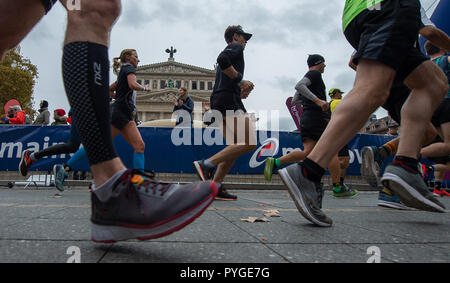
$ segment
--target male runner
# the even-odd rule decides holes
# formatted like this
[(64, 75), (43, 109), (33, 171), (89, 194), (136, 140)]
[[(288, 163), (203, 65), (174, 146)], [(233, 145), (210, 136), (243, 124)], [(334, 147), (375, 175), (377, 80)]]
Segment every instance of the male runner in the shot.
[[(292, 101), (293, 105), (302, 103), (303, 113), (301, 119), (301, 135), (304, 151), (294, 151), (280, 158), (270, 158), (266, 159), (264, 173), (266, 180), (271, 181), (273, 172), (278, 169), (281, 165), (300, 161), (304, 160), (314, 147), (321, 136), (327, 125), (330, 118), (329, 105), (326, 99), (326, 88), (322, 76), (326, 66), (324, 57), (318, 54), (309, 55), (307, 62), (309, 70), (296, 86), (296, 92)], [(347, 186), (342, 186), (341, 182), (340, 165), (337, 154), (332, 160), (328, 166), (332, 180), (333, 186), (333, 194), (337, 197), (346, 197), (356, 195), (357, 192), (349, 190)], [(317, 187), (317, 193), (323, 196), (323, 189), (321, 185)]]
[[(74, 8), (71, 1), (61, 1), (68, 13), (67, 28), (63, 54), (63, 76), (66, 92), (77, 123), (80, 138), (86, 150), (95, 182), (91, 196), (92, 202), (91, 232), (93, 241), (107, 243), (136, 238), (144, 240), (165, 236), (182, 228), (193, 221), (197, 217), (211, 204), (217, 192), (217, 185), (212, 182), (199, 183), (183, 186), (159, 183), (153, 180), (151, 175), (142, 173), (137, 170), (127, 170), (117, 155), (111, 137), (109, 95), (109, 65), (108, 48), (111, 29), (122, 9), (120, 0), (81, 0), (81, 9)], [(0, 0), (0, 60), (5, 52), (19, 43), (51, 8), (57, 0)]]
[(442, 100), (448, 89), (446, 79), (441, 70), (414, 47), (421, 24), (420, 15), (420, 0), (378, 0), (379, 8), (374, 9), (375, 2), (347, 0), (343, 16), (343, 28), (346, 38), (357, 51), (353, 62), (358, 66), (354, 87), (336, 109), (327, 128), (313, 150), (301, 164), (294, 164), (280, 171), (280, 176), (289, 189), (300, 212), (310, 221), (319, 226), (330, 226), (329, 218), (320, 210), (317, 204), (318, 195), (315, 191), (316, 186), (320, 181), (329, 162), (338, 152), (363, 126), (373, 112), (386, 101), (395, 77), (398, 76), (412, 91), (402, 110), (402, 127), (400, 143), (395, 161), (386, 168), (382, 182), (396, 194), (405, 205), (427, 211), (445, 212), (445, 208), (428, 190), (418, 171), (418, 158), (421, 140), (433, 113)]
[[(255, 86), (252, 82), (243, 79), (245, 63), (244, 60), (244, 52), (246, 45), (252, 34), (244, 32), (241, 26), (237, 25), (227, 27), (224, 35), (227, 46), (219, 55), (217, 61), (218, 65), (214, 89), (211, 98), (211, 109), (219, 116), (223, 116), (223, 128), (220, 124), (222, 121), (216, 121), (217, 126), (221, 126), (223, 136), (227, 143), (227, 147), (213, 156), (205, 160), (193, 162), (194, 168), (200, 179), (204, 181), (212, 179), (219, 185), (219, 191), (217, 198), (225, 200), (237, 200), (237, 196), (230, 194), (223, 188), (222, 183), (227, 173), (229, 172), (237, 158), (256, 149), (256, 134), (253, 122), (246, 112), (242, 99), (246, 99)], [(239, 133), (240, 132), (245, 136), (245, 140)], [(214, 175), (212, 174), (217, 167), (217, 169)]]

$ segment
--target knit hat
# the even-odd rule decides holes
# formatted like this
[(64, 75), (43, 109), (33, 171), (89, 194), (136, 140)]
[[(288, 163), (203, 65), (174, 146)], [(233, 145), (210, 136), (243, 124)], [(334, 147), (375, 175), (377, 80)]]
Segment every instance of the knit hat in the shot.
[(66, 113), (64, 109), (56, 109), (55, 112), (57, 112), (60, 117), (65, 116)]

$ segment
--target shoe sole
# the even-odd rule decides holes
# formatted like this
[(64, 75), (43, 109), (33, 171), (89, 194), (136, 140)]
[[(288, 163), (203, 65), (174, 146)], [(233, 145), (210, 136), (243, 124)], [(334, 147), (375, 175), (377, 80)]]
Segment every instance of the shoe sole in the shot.
[(55, 185), (57, 189), (61, 192), (65, 191), (64, 190), (64, 186), (63, 183), (58, 182), (57, 175), (56, 166), (57, 166), (56, 164), (53, 168), (53, 172), (55, 181)]
[(400, 200), (405, 206), (425, 211), (434, 212), (445, 213), (445, 209), (431, 201), (422, 196), (417, 190), (412, 187), (407, 183), (396, 175), (391, 173), (385, 173), (381, 181), (383, 185), (394, 192), (398, 196)]
[(289, 174), (285, 168), (279, 171), (280, 178), (287, 187), (288, 191), (296, 206), (298, 210), (306, 219), (315, 224), (321, 227), (329, 227), (332, 225), (321, 221), (316, 219), (310, 212), (306, 205), (306, 202), (303, 195), (302, 191), (297, 188), (294, 181), (290, 178)]
[(237, 198), (235, 199), (226, 198), (218, 197), (216, 195), (215, 200), (226, 201), (237, 201)]
[(357, 193), (352, 195), (338, 196), (337, 196), (333, 194), (333, 198), (334, 197), (338, 199), (351, 198), (352, 198), (358, 195), (359, 193), (359, 192)]
[(380, 183), (380, 179), (377, 173), (376, 166), (375, 169), (372, 165), (376, 164), (375, 159), (372, 150), (366, 149), (362, 151), (362, 162), (360, 172), (361, 172), (361, 176), (365, 178), (366, 182), (371, 186), (376, 188)]
[(218, 191), (217, 185), (212, 182), (210, 187), (212, 192), (209, 196), (200, 203), (194, 207), (179, 214), (160, 224), (156, 224), (149, 227), (140, 228), (129, 225), (123, 224), (123, 226), (111, 226), (99, 225), (91, 222), (91, 240), (96, 243), (108, 244), (133, 239), (144, 241), (163, 237), (178, 231), (194, 221), (197, 218), (208, 208), (215, 198)]
[(378, 206), (388, 208), (400, 210), (410, 211), (414, 211), (418, 209), (416, 209), (411, 207), (408, 207), (402, 204), (394, 203), (387, 201), (379, 200), (378, 202)]
[(201, 180), (204, 182), (206, 181), (206, 178), (205, 178), (202, 170), (200, 164), (196, 161), (192, 163), (194, 164), (193, 165), (197, 175), (200, 179)]

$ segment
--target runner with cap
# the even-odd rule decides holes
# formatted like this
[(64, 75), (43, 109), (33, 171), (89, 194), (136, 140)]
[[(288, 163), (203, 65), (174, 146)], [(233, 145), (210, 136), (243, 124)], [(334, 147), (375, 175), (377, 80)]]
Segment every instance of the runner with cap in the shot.
[[(333, 183), (333, 195), (336, 197), (344, 197), (353, 196), (359, 193), (357, 190), (350, 190), (346, 184), (344, 183), (347, 169), (349, 166), (350, 161), (349, 148), (348, 144), (347, 144), (339, 151), (338, 156), (340, 167), (340, 183)], [(330, 106), (330, 110), (332, 114), (341, 101), (342, 101), (344, 92), (338, 88), (333, 88), (329, 91), (329, 95), (331, 99)]]
[(236, 159), (255, 150), (257, 144), (256, 139), (256, 133), (254, 123), (243, 105), (242, 100), (247, 98), (254, 88), (254, 84), (250, 81), (244, 79), (244, 51), (247, 43), (253, 35), (244, 31), (240, 25), (236, 25), (227, 27), (224, 35), (227, 46), (219, 55), (217, 59), (218, 64), (215, 83), (211, 99), (211, 110), (215, 119), (214, 126), (220, 127), (223, 136), (226, 141), (227, 146), (222, 150), (210, 158), (193, 162), (194, 168), (200, 179), (204, 181), (213, 179), (218, 184), (219, 192), (216, 197), (217, 199), (228, 200), (237, 200), (237, 196), (230, 194), (223, 186), (223, 182), (225, 177), (231, 169)]

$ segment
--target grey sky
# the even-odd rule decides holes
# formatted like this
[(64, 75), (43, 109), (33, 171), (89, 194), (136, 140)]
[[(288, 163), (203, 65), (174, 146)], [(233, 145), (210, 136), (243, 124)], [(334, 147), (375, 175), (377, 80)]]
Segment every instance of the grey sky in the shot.
[[(285, 104), (286, 99), (293, 95), (295, 83), (307, 72), (306, 61), (308, 54), (320, 53), (325, 57), (327, 66), (323, 77), (328, 89), (336, 87), (346, 91), (351, 90), (354, 79), (354, 72), (346, 66), (353, 50), (343, 35), (341, 27), (341, 19), (344, 1), (340, 0), (321, 0), (317, 1), (301, 0), (231, 0), (227, 1), (211, 0), (176, 0), (168, 1), (160, 0), (150, 1), (127, 0), (122, 2), (123, 8), (121, 16), (112, 30), (109, 58), (118, 57), (122, 49), (131, 48), (137, 49), (142, 65), (166, 61), (168, 56), (165, 52), (166, 48), (173, 46), (179, 51), (175, 55), (175, 61), (207, 68), (213, 69), (218, 54), (226, 45), (222, 35), (229, 24), (241, 24), (246, 31), (255, 34), (247, 46), (245, 53), (246, 65), (245, 78), (254, 82), (256, 87), (251, 95), (244, 103), (249, 111), (270, 110), (279, 109), (283, 130), (291, 130), (295, 128)], [(51, 111), (58, 108), (63, 108), (68, 112), (69, 106), (64, 90), (61, 72), (62, 45), (66, 23), (66, 12), (58, 3), (22, 43), (22, 54), (38, 66), (39, 76), (34, 95), (37, 109), (40, 100), (44, 99), (49, 101)], [(423, 0), (423, 5), (427, 8), (435, 0)], [(384, 116), (386, 111), (377, 111), (378, 116)], [(115, 76), (111, 71), (111, 80), (115, 80)]]

